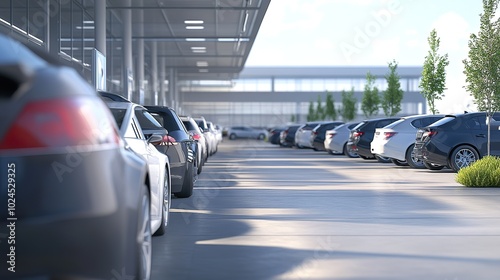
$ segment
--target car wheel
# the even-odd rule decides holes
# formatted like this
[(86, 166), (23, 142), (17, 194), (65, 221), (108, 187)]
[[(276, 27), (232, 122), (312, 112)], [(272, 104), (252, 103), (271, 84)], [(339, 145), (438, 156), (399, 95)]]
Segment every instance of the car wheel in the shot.
[(151, 272), (152, 250), (152, 245), (150, 213), (150, 197), (148, 188), (144, 185), (141, 189), (141, 196), (139, 208), (138, 223), (137, 239), (138, 243), (138, 256), (137, 265), (138, 265), (136, 273), (137, 275), (136, 279), (146, 280), (150, 278)]
[(229, 137), (229, 139), (232, 140), (236, 139), (236, 134), (232, 133), (234, 134), (230, 134)]
[(407, 166), (409, 165), (407, 161), (402, 161), (397, 159), (391, 158), (391, 160), (390, 158), (391, 162), (397, 166)]
[(350, 158), (355, 158), (359, 157), (359, 155), (347, 146), (347, 142), (345, 145), (344, 143), (344, 149), (343, 147), (344, 153), (345, 155)]
[(449, 165), (454, 172), (458, 172), (460, 169), (468, 166), (479, 159), (479, 155), (476, 150), (472, 147), (467, 145), (464, 145), (457, 147), (452, 153), (449, 160)]
[(423, 161), (422, 162), (424, 167), (430, 170), (440, 170), (444, 168), (444, 166), (437, 165)]
[(414, 144), (412, 144), (407, 150), (405, 155), (406, 161), (410, 167), (418, 169), (422, 169), (425, 168), (423, 161), (415, 157), (414, 150), (413, 152), (414, 146)]
[(186, 170), (181, 191), (177, 193), (175, 193), (175, 196), (179, 198), (186, 198), (191, 196), (193, 191), (194, 183), (194, 174), (192, 166)]
[(265, 139), (265, 135), (263, 134), (259, 134), (258, 139), (259, 140), (264, 140)]
[(171, 193), (170, 192), (170, 184), (169, 173), (166, 171), (165, 175), (164, 184), (163, 198), (162, 213), (161, 222), (160, 226), (154, 234), (154, 236), (161, 236), (165, 234), (168, 223), (169, 218), (170, 206)]
[(378, 162), (383, 163), (389, 163), (391, 162), (391, 158), (387, 157), (383, 157), (383, 156), (376, 155), (375, 158), (376, 158)]

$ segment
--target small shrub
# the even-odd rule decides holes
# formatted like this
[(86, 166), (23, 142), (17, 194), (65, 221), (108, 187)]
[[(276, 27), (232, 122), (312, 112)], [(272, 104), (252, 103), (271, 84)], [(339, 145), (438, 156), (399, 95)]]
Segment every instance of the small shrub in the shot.
[(457, 182), (467, 187), (500, 187), (500, 158), (493, 156), (486, 156), (467, 167), (460, 169), (456, 176), (456, 182)]

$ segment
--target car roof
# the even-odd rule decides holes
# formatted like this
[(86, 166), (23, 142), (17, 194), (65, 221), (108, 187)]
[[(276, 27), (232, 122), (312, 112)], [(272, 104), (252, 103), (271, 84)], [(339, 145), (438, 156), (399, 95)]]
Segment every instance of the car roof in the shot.
[(106, 105), (110, 108), (117, 109), (128, 109), (134, 107), (138, 107), (136, 106), (142, 107), (141, 105), (129, 102), (125, 102), (109, 101), (105, 101)]

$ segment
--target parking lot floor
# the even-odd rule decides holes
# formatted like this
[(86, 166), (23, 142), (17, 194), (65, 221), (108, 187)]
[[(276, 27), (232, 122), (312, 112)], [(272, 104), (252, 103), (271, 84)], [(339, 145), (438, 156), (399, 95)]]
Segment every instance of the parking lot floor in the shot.
[(245, 140), (225, 141), (220, 144), (218, 152), (208, 160), (196, 183), (193, 196), (186, 199), (173, 198), (169, 225), (165, 235), (153, 238), (152, 279), (387, 279), (500, 279), (500, 188), (466, 188), (455, 182), (455, 173), (445, 169), (440, 171), (420, 170), (379, 163), (373, 160), (355, 159), (340, 155), (335, 156), (307, 149), (283, 148), (263, 141)]

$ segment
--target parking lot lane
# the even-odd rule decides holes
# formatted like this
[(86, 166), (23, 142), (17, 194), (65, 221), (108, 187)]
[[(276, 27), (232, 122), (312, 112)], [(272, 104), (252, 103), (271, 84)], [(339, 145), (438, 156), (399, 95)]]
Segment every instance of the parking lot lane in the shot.
[(434, 171), (414, 169), (343, 156), (335, 156), (306, 149), (281, 148), (263, 141), (251, 140), (234, 140), (221, 143), (219, 150), (206, 164), (196, 183), (193, 196), (185, 199), (173, 199), (169, 226), (165, 235), (153, 238), (153, 254), (152, 279), (347, 279), (500, 279), (500, 209), (498, 205), (500, 190), (494, 188), (470, 189), (457, 184), (454, 179), (456, 174), (448, 170)]

